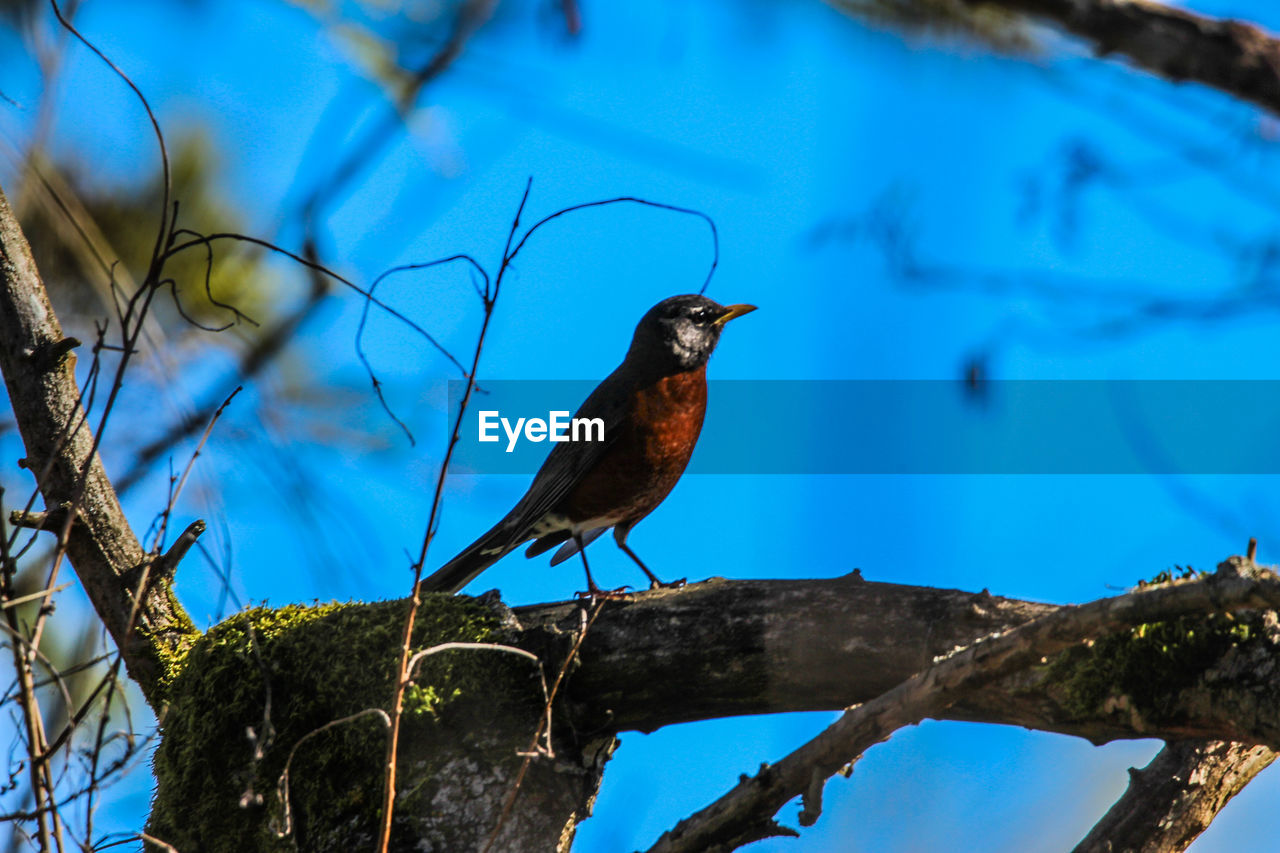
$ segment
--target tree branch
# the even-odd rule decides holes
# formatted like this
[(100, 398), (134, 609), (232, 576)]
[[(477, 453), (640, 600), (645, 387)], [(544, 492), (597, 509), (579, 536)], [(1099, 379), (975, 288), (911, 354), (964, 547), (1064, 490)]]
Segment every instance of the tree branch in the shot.
[[(579, 731), (650, 731), (672, 724), (734, 715), (840, 709), (876, 698), (956, 648), (1059, 610), (1058, 606), (969, 592), (863, 581), (857, 574), (824, 580), (710, 580), (680, 589), (639, 593), (606, 606), (586, 643), (568, 691)], [(1267, 674), (1280, 664), (1280, 642), (1271, 626), (1255, 628), (1248, 642), (1237, 642), (1231, 632), (1251, 624), (1242, 617), (1211, 632), (1195, 619), (1189, 624), (1200, 643), (1185, 643), (1182, 657), (1161, 651), (1167, 638), (1153, 636), (1077, 649), (1049, 666), (1031, 668), (975, 690), (939, 714), (947, 719), (1005, 724), (1084, 737), (1095, 743), (1136, 738), (1280, 741), (1280, 687)], [(573, 631), (577, 616), (572, 602), (517, 607), (516, 614), (536, 653), (536, 634)]]
[(122, 511), (95, 449), (94, 438), (85, 421), (74, 373), (74, 355), (59, 348), (65, 339), (31, 255), (29, 247), (4, 195), (0, 190), (0, 366), (27, 453), (26, 466), (34, 474), (47, 507), (54, 509), (73, 502), (77, 520), (67, 528), (66, 553), (93, 605), (122, 653), (129, 673), (156, 708), (164, 656), (182, 649), (195, 631), (164, 583), (143, 590), (131, 625), (130, 614), (135, 612), (134, 593), (126, 579), (149, 560)]
[(1215, 575), (1164, 583), (1076, 607), (1066, 607), (1007, 632), (987, 637), (955, 652), (865, 704), (850, 709), (822, 733), (774, 765), (766, 765), (753, 777), (746, 777), (728, 793), (663, 835), (650, 853), (679, 853), (683, 851), (726, 851), (780, 832), (772, 816), (796, 795), (806, 798), (800, 821), (807, 826), (817, 820), (823, 782), (898, 729), (942, 712), (970, 690), (1042, 662), (1081, 642), (1114, 634), (1125, 628), (1196, 614), (1226, 613), (1246, 609), (1273, 609), (1280, 605), (1280, 576), (1256, 569), (1248, 560), (1237, 558), (1223, 563)]
[(1185, 850), (1208, 826), (1229, 800), (1242, 790), (1247, 783), (1276, 759), (1276, 753), (1268, 747), (1220, 741), (1185, 741), (1168, 744), (1143, 770), (1131, 769), (1129, 788), (1072, 853), (1172, 853)]
[(1121, 53), (1136, 65), (1170, 81), (1197, 81), (1280, 115), (1280, 40), (1256, 25), (1232, 19), (1215, 18), (1145, 0), (961, 0), (971, 5), (990, 5), (1047, 19), (1094, 44), (1097, 54)]

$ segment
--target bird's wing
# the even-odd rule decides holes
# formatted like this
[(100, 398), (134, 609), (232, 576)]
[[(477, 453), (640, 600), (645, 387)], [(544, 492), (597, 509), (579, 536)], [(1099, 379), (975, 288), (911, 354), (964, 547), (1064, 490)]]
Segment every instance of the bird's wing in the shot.
[(577, 411), (574, 417), (601, 418), (604, 423), (603, 441), (555, 443), (526, 494), (504, 518), (467, 548), (422, 582), (422, 590), (456, 592), (486, 568), (528, 539), (540, 537), (562, 528), (547, 516), (601, 458), (616, 438), (631, 414), (632, 398), (629, 381), (615, 372), (597, 387)]
[(633, 400), (630, 392), (630, 382), (618, 376), (619, 371), (615, 371), (593, 391), (574, 414), (574, 418), (600, 418), (604, 424), (603, 440), (556, 443), (536, 475), (528, 491), (508, 516), (513, 528), (519, 529), (523, 542), (530, 529), (572, 491), (586, 473), (596, 465), (616, 439), (632, 413)]

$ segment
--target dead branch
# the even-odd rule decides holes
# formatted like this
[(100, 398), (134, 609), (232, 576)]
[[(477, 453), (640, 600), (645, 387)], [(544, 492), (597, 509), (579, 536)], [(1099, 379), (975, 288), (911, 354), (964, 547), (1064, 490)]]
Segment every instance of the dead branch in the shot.
[(1046, 660), (1074, 645), (1138, 625), (1198, 613), (1206, 614), (1247, 609), (1275, 609), (1280, 603), (1280, 577), (1239, 558), (1223, 563), (1215, 575), (1173, 581), (1049, 614), (1010, 631), (984, 638), (951, 654), (896, 687), (849, 711), (821, 734), (774, 765), (765, 765), (754, 777), (746, 777), (723, 797), (680, 823), (651, 847), (652, 853), (733, 849), (780, 832), (772, 816), (796, 795), (807, 799), (799, 821), (810, 826), (818, 818), (821, 783), (898, 729), (943, 712), (967, 692)]
[(46, 511), (34, 511), (12, 510), (9, 516), (9, 523), (18, 528), (51, 531), (55, 532), (66, 526), (70, 520), (73, 524), (75, 519), (69, 519), (71, 504), (67, 502)]
[(1270, 747), (1220, 741), (1187, 741), (1168, 744), (1143, 770), (1130, 768), (1130, 783), (1127, 790), (1072, 853), (1178, 853), (1184, 850), (1202, 833), (1221, 810), (1252, 779), (1275, 760), (1276, 754)]
[(1173, 82), (1196, 81), (1280, 115), (1280, 40), (1257, 25), (1237, 20), (1216, 18), (1146, 0), (962, 0), (971, 5), (990, 5), (1047, 19), (1092, 43), (1097, 54), (1121, 53), (1139, 67)]

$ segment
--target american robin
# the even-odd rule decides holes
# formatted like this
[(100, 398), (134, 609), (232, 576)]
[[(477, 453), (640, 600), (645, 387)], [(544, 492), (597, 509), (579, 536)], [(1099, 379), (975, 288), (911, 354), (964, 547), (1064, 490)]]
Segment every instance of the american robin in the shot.
[(421, 583), (424, 590), (456, 592), (491, 565), (526, 541), (534, 540), (525, 555), (530, 558), (561, 544), (551, 561), (553, 566), (581, 552), (590, 595), (600, 592), (591, 576), (584, 548), (612, 526), (616, 543), (649, 577), (651, 588), (664, 586), (625, 542), (630, 530), (661, 503), (679, 480), (691, 457), (703, 423), (707, 403), (706, 366), (727, 321), (755, 310), (755, 306), (743, 304), (724, 306), (700, 295), (679, 295), (664, 300), (648, 311), (638, 324), (624, 362), (589, 395), (574, 417), (602, 419), (605, 425), (603, 440), (556, 443), (525, 494), (503, 520)]

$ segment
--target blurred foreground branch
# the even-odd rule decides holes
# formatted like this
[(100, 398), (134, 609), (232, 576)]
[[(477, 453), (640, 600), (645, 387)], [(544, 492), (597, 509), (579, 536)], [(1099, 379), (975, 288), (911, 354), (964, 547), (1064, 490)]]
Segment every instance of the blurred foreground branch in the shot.
[(1137, 66), (1173, 82), (1192, 81), (1207, 85), (1280, 115), (1280, 40), (1254, 23), (1216, 18), (1146, 0), (961, 0), (972, 6), (993, 6), (1046, 19), (1091, 42), (1099, 56), (1117, 52), (1129, 58)]

